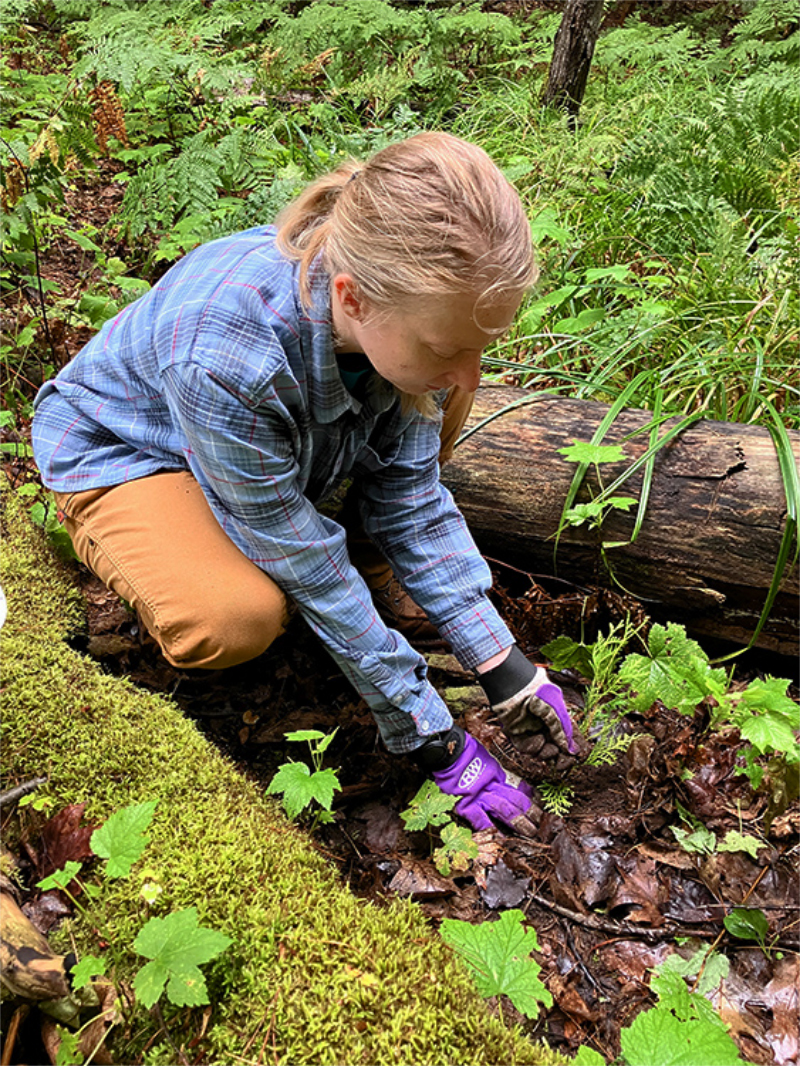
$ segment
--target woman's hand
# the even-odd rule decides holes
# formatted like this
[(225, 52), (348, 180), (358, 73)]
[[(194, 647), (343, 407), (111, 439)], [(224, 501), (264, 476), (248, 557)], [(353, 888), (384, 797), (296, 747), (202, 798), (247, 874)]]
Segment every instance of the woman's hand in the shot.
[(573, 725), (560, 688), (551, 682), (545, 670), (530, 663), (515, 644), (501, 662), (497, 663), (498, 656), (478, 668), (479, 680), (504, 731), (519, 751), (548, 760), (555, 760), (555, 769), (561, 771), (569, 768), (581, 752), (581, 739)]
[(531, 788), (514, 775), (505, 771), (498, 761), (473, 737), (458, 726), (453, 726), (447, 734), (434, 737), (414, 753), (421, 766), (432, 771), (432, 778), (445, 794), (461, 797), (455, 808), (455, 812), (466, 819), (475, 830), (491, 829), (499, 823), (522, 835), (534, 836), (542, 811)]

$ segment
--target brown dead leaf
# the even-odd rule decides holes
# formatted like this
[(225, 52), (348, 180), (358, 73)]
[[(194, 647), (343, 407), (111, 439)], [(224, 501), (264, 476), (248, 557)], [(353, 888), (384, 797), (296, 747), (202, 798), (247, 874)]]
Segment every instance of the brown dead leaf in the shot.
[(367, 803), (359, 812), (354, 812), (359, 821), (364, 823), (364, 829), (363, 840), (369, 850), (376, 854), (383, 854), (396, 848), (401, 834), (404, 830), (402, 822), (397, 812), (389, 806), (376, 802)]
[(695, 869), (694, 857), (684, 850), (663, 845), (656, 842), (643, 842), (636, 846), (636, 853), (640, 855), (654, 860), (668, 866), (684, 870)]
[(659, 881), (656, 875), (656, 864), (654, 860), (633, 855), (626, 857), (616, 857), (615, 862), (622, 879), (616, 890), (608, 899), (609, 913), (620, 907), (636, 906), (626, 916), (627, 920), (654, 926), (663, 924), (664, 918), (660, 908), (666, 897), (663, 885)]
[(418, 862), (408, 859), (404, 859), (400, 869), (394, 875), (389, 885), (389, 890), (395, 892), (401, 896), (407, 896), (415, 900), (427, 900), (449, 896), (456, 892), (456, 887), (453, 881), (438, 874), (430, 864)]
[[(603, 849), (609, 841), (607, 837), (587, 837), (579, 843), (574, 841), (566, 830), (562, 830), (553, 840), (552, 851), (555, 862), (555, 877), (563, 890), (576, 900), (583, 899), (590, 907), (607, 898), (612, 889), (609, 882), (617, 876), (613, 857)], [(565, 904), (582, 911), (582, 905), (575, 908), (573, 904)]]
[(770, 829), (769, 836), (781, 839), (792, 837), (796, 837), (800, 832), (800, 810), (793, 810), (773, 819)]
[(22, 907), (23, 912), (35, 928), (45, 935), (66, 917), (72, 914), (72, 906), (64, 901), (57, 890), (44, 893), (37, 899), (27, 901)]
[(650, 760), (656, 745), (655, 738), (649, 734), (638, 737), (632, 741), (627, 750), (625, 758), (627, 764), (626, 779), (629, 786), (634, 788), (643, 784), (647, 781), (650, 775)]
[(764, 1045), (763, 1026), (760, 1021), (748, 1008), (748, 1003), (752, 1001), (753, 988), (732, 972), (724, 980), (721, 985), (710, 998), (735, 1040), (744, 1035), (750, 1037), (763, 1046)]
[(573, 987), (556, 971), (548, 980), (548, 988), (555, 1000), (557, 1005), (562, 1011), (573, 1019), (577, 1019), (581, 1021), (596, 1021), (599, 1016), (598, 1012), (590, 1008), (577, 990)]
[(486, 906), (492, 909), (517, 907), (525, 898), (531, 882), (531, 877), (519, 877), (500, 859), (497, 863), (488, 873), (486, 879), (486, 887), (481, 892), (481, 897)]
[(600, 950), (600, 956), (604, 965), (609, 972), (640, 985), (646, 983), (649, 972), (662, 963), (667, 956), (672, 953), (673, 947), (667, 943), (651, 946), (642, 941), (624, 940), (608, 945)]
[(103, 978), (95, 978), (91, 984), (99, 1000), (99, 1014), (86, 1026), (81, 1035), (79, 1043), (79, 1049), (87, 1061), (95, 1048), (98, 1048), (90, 1061), (101, 1066), (109, 1066), (113, 1061), (103, 1042), (111, 1028), (122, 1020), (122, 1016), (116, 1007), (117, 993), (115, 986), (109, 981)]
[(773, 1025), (766, 1035), (775, 1057), (776, 1066), (793, 1066), (798, 1060), (798, 1030), (798, 984), (800, 980), (800, 960), (797, 955), (790, 955), (779, 961), (776, 966), (775, 975), (764, 990), (764, 1005), (772, 1011)]
[(479, 890), (485, 890), (487, 882), (487, 875), (490, 870), (499, 860), (502, 849), (494, 830), (483, 830), (473, 834), (473, 842), (478, 846), (478, 855), (472, 862), (472, 873)]
[(36, 870), (39, 879), (46, 878), (55, 871), (63, 868), (68, 861), (80, 862), (93, 857), (89, 841), (97, 825), (80, 826), (86, 803), (66, 806), (45, 824), (40, 835), (39, 848), (35, 851), (26, 845)]

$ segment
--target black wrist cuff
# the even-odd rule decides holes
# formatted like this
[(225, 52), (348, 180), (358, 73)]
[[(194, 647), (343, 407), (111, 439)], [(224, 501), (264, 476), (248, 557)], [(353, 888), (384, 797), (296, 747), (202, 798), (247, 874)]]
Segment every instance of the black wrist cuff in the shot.
[(453, 764), (461, 754), (464, 748), (466, 736), (465, 732), (461, 727), (454, 725), (449, 729), (433, 735), (425, 739), (424, 743), (410, 754), (421, 769), (427, 772), (443, 770)]
[(530, 663), (516, 643), (506, 658), (501, 664), (486, 672), (477, 675), (480, 684), (484, 690), (491, 705), (494, 706), (503, 702), (523, 689), (536, 675), (536, 667)]

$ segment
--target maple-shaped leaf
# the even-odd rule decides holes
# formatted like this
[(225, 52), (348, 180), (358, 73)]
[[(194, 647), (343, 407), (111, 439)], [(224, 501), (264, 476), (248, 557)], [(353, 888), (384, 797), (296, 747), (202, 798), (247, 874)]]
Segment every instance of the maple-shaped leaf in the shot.
[(718, 843), (717, 848), (718, 852), (745, 852), (750, 855), (753, 859), (757, 859), (757, 850), (769, 846), (765, 843), (752, 835), (743, 834), (736, 830), (729, 830), (722, 841)]
[(329, 769), (312, 772), (305, 763), (291, 762), (281, 766), (267, 788), (267, 794), (283, 794), (282, 803), (288, 817), (293, 819), (315, 800), (326, 810), (330, 810), (332, 803), (334, 791), (341, 790), (335, 769)]
[(558, 453), (564, 456), (568, 461), (577, 463), (596, 464), (611, 462), (624, 462), (627, 458), (620, 444), (607, 445), (595, 444), (590, 442), (574, 441), (574, 443), (564, 448), (558, 449)]
[(768, 711), (774, 714), (779, 714), (785, 717), (793, 729), (800, 729), (800, 706), (787, 693), (790, 681), (769, 676), (765, 679), (756, 679), (751, 682), (740, 696), (739, 707), (744, 706), (753, 711)]
[(154, 1005), (166, 986), (169, 1000), (177, 1006), (196, 1006), (209, 1002), (204, 978), (198, 966), (210, 961), (223, 952), (232, 942), (230, 938), (219, 932), (198, 926), (196, 909), (192, 907), (168, 915), (164, 918), (151, 918), (135, 938), (134, 948), (138, 953), (152, 960), (138, 972), (134, 981), (134, 990), (138, 1001), (148, 1008)]
[(132, 866), (140, 857), (148, 842), (144, 832), (150, 825), (158, 801), (150, 801), (145, 803), (128, 806), (112, 814), (106, 822), (92, 834), (91, 845), (93, 852), (98, 856), (108, 860), (105, 869), (106, 876), (112, 879), (129, 875)]
[(424, 830), (429, 826), (439, 826), (450, 820), (450, 812), (459, 800), (459, 796), (452, 796), (445, 794), (432, 780), (426, 780), (411, 801), (409, 808), (401, 813), (401, 817), (405, 823), (407, 830), (412, 831)]
[(97, 976), (104, 975), (106, 971), (106, 963), (104, 959), (98, 957), (87, 955), (72, 967), (71, 974), (72, 989), (79, 989), (90, 982), (92, 977)]
[[(730, 963), (727, 957), (704, 946), (686, 958), (676, 952), (668, 956), (655, 970), (650, 984), (651, 990), (658, 995), (660, 1003), (665, 1004), (680, 1018), (707, 1016), (712, 1021), (719, 1025), (724, 1025), (711, 1004), (705, 997), (706, 993), (717, 989), (730, 972)], [(686, 978), (692, 979), (692, 992), (686, 985)]]
[(454, 872), (465, 872), (469, 867), (469, 861), (478, 857), (478, 847), (469, 828), (457, 825), (453, 822), (449, 822), (442, 828), (442, 847), (435, 850), (433, 856), (436, 867), (443, 876), (448, 877)]
[(523, 913), (519, 910), (504, 911), (497, 922), (486, 922), (476, 925), (455, 919), (444, 919), (441, 928), (442, 937), (460, 954), (471, 970), (480, 994), (486, 998), (503, 994), (508, 996), (515, 1008), (531, 1019), (538, 1015), (540, 1002), (550, 1007), (553, 1001), (550, 993), (538, 977), (541, 967), (531, 956), (531, 952), (539, 948), (535, 929), (522, 927)]
[(751, 682), (738, 701), (732, 717), (733, 722), (739, 730), (742, 738), (748, 740), (759, 753), (763, 754), (770, 750), (787, 753), (796, 751), (797, 743), (794, 733), (800, 726), (800, 707), (787, 695), (788, 681), (769, 677), (765, 680), (757, 679)]
[(734, 1066), (741, 1063), (738, 1047), (724, 1028), (704, 1017), (680, 1019), (672, 1010), (660, 1006), (638, 1014), (630, 1027), (620, 1030), (621, 1049), (628, 1066), (726, 1066)]
[(700, 702), (712, 695), (720, 705), (725, 701), (728, 679), (724, 669), (711, 667), (707, 656), (696, 642), (687, 637), (684, 627), (670, 622), (667, 627), (657, 624), (652, 627), (648, 641), (649, 657), (637, 654), (628, 655), (623, 663), (619, 673), (620, 680), (631, 687), (638, 695), (631, 703), (634, 710), (645, 711), (657, 700), (685, 715), (692, 714)]

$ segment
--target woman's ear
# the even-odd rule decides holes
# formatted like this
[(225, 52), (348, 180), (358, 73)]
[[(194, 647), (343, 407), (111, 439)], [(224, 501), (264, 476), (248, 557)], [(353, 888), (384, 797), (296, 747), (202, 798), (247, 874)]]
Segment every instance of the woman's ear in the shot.
[(340, 273), (333, 277), (331, 283), (332, 298), (335, 306), (346, 318), (359, 323), (363, 322), (367, 314), (366, 302), (352, 276), (346, 273)]

